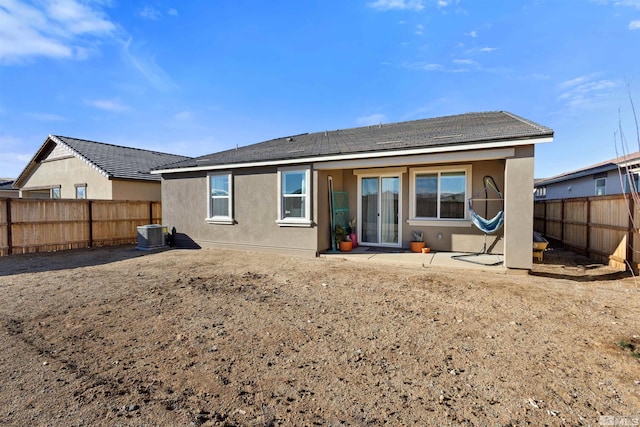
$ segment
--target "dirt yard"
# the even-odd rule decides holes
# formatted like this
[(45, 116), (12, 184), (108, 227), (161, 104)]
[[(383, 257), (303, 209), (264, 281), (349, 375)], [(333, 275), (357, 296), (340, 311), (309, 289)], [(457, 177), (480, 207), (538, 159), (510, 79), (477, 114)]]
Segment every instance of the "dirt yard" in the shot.
[(126, 426), (417, 425), (604, 425), (612, 420), (600, 416), (640, 417), (640, 365), (635, 345), (640, 346), (640, 283), (624, 274), (551, 255), (528, 276), (361, 263), (333, 258), (304, 259), (257, 253), (212, 250), (143, 252), (127, 247), (0, 258), (0, 379), (0, 426)]

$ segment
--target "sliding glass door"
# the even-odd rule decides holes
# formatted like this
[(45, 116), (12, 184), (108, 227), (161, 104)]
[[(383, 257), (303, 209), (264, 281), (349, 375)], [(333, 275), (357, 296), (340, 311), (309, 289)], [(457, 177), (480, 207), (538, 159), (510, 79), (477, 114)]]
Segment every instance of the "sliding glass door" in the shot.
[(399, 225), (400, 207), (400, 176), (369, 176), (361, 177), (359, 189), (360, 197), (359, 203), (360, 221), (360, 240), (362, 244), (386, 246), (400, 246), (400, 229)]

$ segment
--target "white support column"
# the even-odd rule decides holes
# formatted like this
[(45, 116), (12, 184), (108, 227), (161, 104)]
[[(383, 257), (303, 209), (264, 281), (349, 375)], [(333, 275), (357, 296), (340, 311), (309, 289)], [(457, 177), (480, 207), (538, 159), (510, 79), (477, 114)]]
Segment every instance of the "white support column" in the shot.
[(530, 270), (532, 266), (533, 201), (534, 175), (534, 146), (519, 147), (516, 153), (516, 157), (506, 159), (505, 170), (505, 216), (504, 245), (505, 267), (513, 269), (525, 269)]

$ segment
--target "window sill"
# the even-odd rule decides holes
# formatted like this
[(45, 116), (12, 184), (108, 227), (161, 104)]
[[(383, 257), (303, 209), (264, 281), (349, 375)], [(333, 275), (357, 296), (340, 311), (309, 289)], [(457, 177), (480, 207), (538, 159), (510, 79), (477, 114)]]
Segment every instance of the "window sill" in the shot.
[(229, 225), (233, 225), (237, 222), (232, 218), (206, 218), (205, 221), (210, 224)]
[(470, 227), (474, 224), (468, 220), (448, 220), (440, 219), (442, 220), (428, 219), (430, 220), (422, 219), (410, 219), (406, 222), (412, 226), (421, 226), (444, 227)]
[(286, 218), (288, 219), (276, 220), (276, 224), (281, 227), (306, 227), (308, 228), (313, 226), (313, 222), (309, 220), (303, 219), (296, 219)]

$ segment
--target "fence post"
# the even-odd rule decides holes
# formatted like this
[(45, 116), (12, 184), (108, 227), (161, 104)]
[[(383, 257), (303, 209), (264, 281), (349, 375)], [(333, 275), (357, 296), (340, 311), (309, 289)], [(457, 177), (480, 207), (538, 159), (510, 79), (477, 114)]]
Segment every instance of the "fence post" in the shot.
[(635, 214), (634, 209), (635, 209), (633, 197), (629, 197), (629, 223), (627, 237), (627, 243), (625, 255), (628, 266), (630, 270), (635, 272), (636, 270), (633, 265), (634, 260), (633, 257), (634, 252), (633, 249), (635, 230), (635, 222), (634, 224)]
[(544, 200), (543, 203), (544, 207), (544, 211), (543, 216), (544, 216), (543, 227), (543, 235), (546, 236), (547, 234), (547, 223), (548, 219), (547, 214), (547, 200)]
[(8, 255), (12, 255), (13, 251), (12, 236), (12, 228), (11, 205), (11, 199), (10, 197), (6, 199), (6, 207), (7, 229), (7, 233), (8, 251)]
[(149, 218), (150, 220), (148, 224), (154, 224), (153, 219), (153, 201), (149, 201)]
[(565, 217), (565, 201), (563, 198), (561, 201), (561, 209), (560, 222), (561, 226), (560, 235), (560, 239), (564, 247), (565, 240), (564, 242), (564, 233), (565, 223), (564, 225)]
[(88, 245), (90, 249), (93, 245), (93, 224), (92, 205), (93, 205), (91, 200), (87, 200), (88, 206), (88, 241), (89, 239)]
[(587, 214), (586, 219), (586, 244), (585, 242), (586, 250), (586, 257), (590, 257), (591, 253), (590, 240), (591, 216), (591, 198), (588, 197), (586, 203)]

